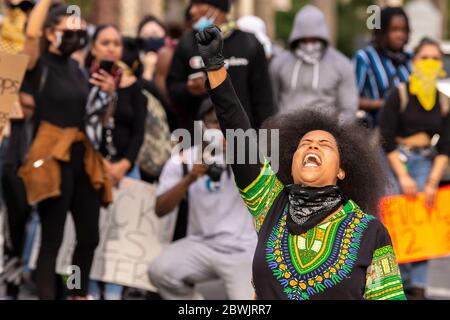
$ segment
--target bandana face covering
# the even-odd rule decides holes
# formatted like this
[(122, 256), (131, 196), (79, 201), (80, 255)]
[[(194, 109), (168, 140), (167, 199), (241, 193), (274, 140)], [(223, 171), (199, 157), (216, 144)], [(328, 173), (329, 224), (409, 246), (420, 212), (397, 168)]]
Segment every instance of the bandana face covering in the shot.
[(338, 210), (341, 206), (345, 204), (345, 199), (339, 187), (335, 186), (331, 186), (320, 188), (307, 187), (296, 185), (292, 185), (287, 188), (289, 192), (289, 208), (287, 220), (287, 225), (290, 233), (296, 235), (302, 235), (322, 222), (329, 216)]
[(77, 31), (69, 30), (65, 30), (57, 33), (57, 43), (56, 47), (60, 50), (63, 56), (68, 57), (77, 51), (83, 49), (87, 45), (88, 41), (88, 35), (86, 30), (75, 30)]
[(324, 44), (319, 41), (315, 42), (307, 42), (309, 43), (300, 42), (297, 49), (295, 50), (297, 56), (306, 63), (313, 65), (315, 65), (319, 63), (322, 58), (324, 50)]
[(432, 111), (436, 104), (437, 88), (436, 84), (439, 78), (445, 77), (446, 73), (443, 69), (443, 62), (438, 60), (430, 59), (418, 60), (413, 65), (413, 74), (411, 75), (409, 88), (411, 93), (417, 96), (422, 107), (427, 111)]
[(7, 14), (4, 18), (3, 25), (0, 32), (0, 50), (8, 53), (15, 54), (23, 50), (23, 47), (25, 42), (24, 27), (26, 23), (27, 18), (26, 13), (21, 10), (17, 8), (9, 10)]

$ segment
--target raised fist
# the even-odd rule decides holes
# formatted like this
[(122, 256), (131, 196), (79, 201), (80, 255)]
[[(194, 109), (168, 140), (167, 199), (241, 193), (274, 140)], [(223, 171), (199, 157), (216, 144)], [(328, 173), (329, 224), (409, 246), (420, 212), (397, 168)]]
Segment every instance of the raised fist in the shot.
[(207, 71), (212, 71), (220, 69), (224, 66), (224, 58), (222, 53), (223, 49), (223, 44), (224, 40), (220, 29), (215, 26), (211, 26), (197, 33), (196, 37), (198, 44), (199, 51), (205, 65)]

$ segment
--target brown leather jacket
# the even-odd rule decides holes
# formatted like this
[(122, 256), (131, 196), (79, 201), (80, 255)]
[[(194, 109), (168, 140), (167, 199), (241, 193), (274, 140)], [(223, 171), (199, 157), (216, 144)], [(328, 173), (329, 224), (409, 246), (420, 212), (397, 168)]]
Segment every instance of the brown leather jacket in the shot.
[(93, 149), (85, 134), (76, 128), (61, 128), (44, 121), (40, 125), (37, 135), (32, 144), (24, 164), (19, 170), (18, 175), (23, 179), (27, 194), (27, 198), (30, 205), (33, 205), (47, 199), (61, 196), (61, 192), (60, 187), (61, 183), (60, 162), (70, 162), (71, 148), (72, 144), (76, 142), (82, 142), (85, 147), (85, 153), (84, 158), (85, 170), (95, 190), (102, 191), (102, 202), (105, 207), (112, 202), (112, 182), (104, 166), (101, 154)]

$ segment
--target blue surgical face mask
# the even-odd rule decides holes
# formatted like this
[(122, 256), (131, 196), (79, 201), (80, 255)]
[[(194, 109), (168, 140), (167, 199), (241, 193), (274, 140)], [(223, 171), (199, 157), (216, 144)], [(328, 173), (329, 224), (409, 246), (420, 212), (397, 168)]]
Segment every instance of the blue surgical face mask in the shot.
[(193, 25), (193, 28), (198, 31), (202, 31), (207, 28), (214, 25), (215, 18), (211, 17), (203, 16)]

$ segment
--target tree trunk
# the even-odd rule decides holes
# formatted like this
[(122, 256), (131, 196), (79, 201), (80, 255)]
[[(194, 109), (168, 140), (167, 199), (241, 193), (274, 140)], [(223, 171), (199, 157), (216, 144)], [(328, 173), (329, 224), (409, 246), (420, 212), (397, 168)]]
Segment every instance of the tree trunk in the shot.
[(264, 20), (267, 26), (267, 29), (269, 37), (273, 38), (275, 34), (275, 12), (274, 12), (272, 0), (257, 0), (255, 3), (255, 15), (258, 16)]
[(442, 19), (443, 23), (442, 28), (442, 38), (445, 39), (446, 39), (448, 35), (447, 27), (448, 17), (449, 19), (448, 10), (448, 0), (433, 0), (433, 2), (441, 13), (442, 15)]
[(90, 20), (97, 25), (101, 24), (112, 23), (118, 23), (120, 16), (120, 0), (96, 0), (93, 4), (93, 8)]
[(330, 35), (330, 41), (332, 45), (336, 45), (337, 29), (337, 11), (336, 0), (313, 0), (312, 3), (320, 9), (324, 14), (326, 19), (327, 25)]

